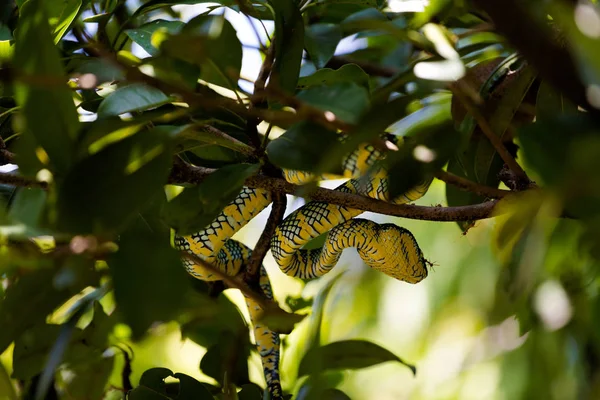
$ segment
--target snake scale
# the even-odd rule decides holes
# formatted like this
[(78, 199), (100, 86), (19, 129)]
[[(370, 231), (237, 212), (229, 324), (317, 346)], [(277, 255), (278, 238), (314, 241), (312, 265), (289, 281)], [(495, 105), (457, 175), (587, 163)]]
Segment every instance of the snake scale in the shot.
[[(412, 233), (393, 224), (378, 224), (369, 220), (354, 218), (364, 211), (318, 201), (311, 201), (289, 215), (276, 229), (271, 241), (271, 250), (275, 260), (282, 271), (289, 275), (304, 279), (320, 277), (334, 267), (345, 248), (354, 247), (367, 265), (397, 279), (411, 283), (418, 283), (428, 275), (427, 263)], [(197, 256), (232, 277), (244, 272), (245, 265), (251, 254), (251, 249), (231, 237), (272, 202), (269, 191), (244, 187), (240, 193), (205, 229), (188, 236), (175, 235), (175, 246)], [(387, 179), (383, 170), (364, 179), (359, 179), (378, 160), (382, 158), (382, 153), (370, 145), (365, 143), (348, 156), (343, 162), (344, 174), (351, 179), (335, 189), (342, 192), (355, 193), (398, 204), (408, 203), (422, 197), (429, 188), (430, 178), (394, 199), (389, 199)], [(268, 390), (273, 400), (283, 399), (279, 376), (280, 341), (279, 335), (256, 321), (262, 310), (250, 297), (245, 298), (254, 326), (255, 340), (261, 359)], [(183, 262), (185, 269), (195, 278), (211, 282), (220, 279), (203, 267), (186, 258)], [(284, 170), (284, 176), (289, 183), (300, 184), (316, 179), (311, 174), (298, 171)], [(265, 268), (261, 267), (259, 285), (267, 299), (273, 299), (271, 286)], [(329, 232), (322, 248), (307, 250), (301, 247), (324, 232)], [(403, 138), (386, 134), (386, 139), (397, 145), (403, 144)]]

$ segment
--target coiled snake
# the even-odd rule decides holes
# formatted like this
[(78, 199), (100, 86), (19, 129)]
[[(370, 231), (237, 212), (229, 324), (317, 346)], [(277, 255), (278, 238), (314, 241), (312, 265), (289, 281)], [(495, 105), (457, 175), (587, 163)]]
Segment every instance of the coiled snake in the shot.
[[(428, 273), (426, 261), (412, 233), (393, 224), (378, 224), (368, 220), (354, 218), (364, 211), (312, 200), (288, 216), (277, 228), (271, 242), (271, 251), (281, 270), (288, 275), (305, 279), (320, 277), (334, 267), (344, 249), (354, 246), (367, 265), (397, 279), (411, 283), (417, 283), (426, 277)], [(245, 263), (251, 255), (251, 250), (243, 244), (230, 238), (266, 207), (271, 203), (271, 194), (266, 190), (244, 187), (238, 196), (203, 230), (188, 236), (175, 235), (175, 246), (199, 257), (233, 277), (243, 272)], [(357, 179), (381, 157), (381, 153), (370, 145), (362, 145), (344, 160), (344, 175), (354, 177), (335, 190), (363, 195), (400, 204), (413, 201), (423, 196), (431, 183), (429, 179), (395, 199), (389, 199), (385, 174), (382, 170), (365, 182)], [(254, 325), (255, 340), (261, 357), (268, 390), (273, 399), (282, 399), (282, 392), (279, 377), (279, 335), (256, 321), (262, 310), (251, 298), (245, 297)], [(196, 278), (207, 281), (219, 280), (210, 271), (185, 258), (183, 262), (187, 271)], [(285, 179), (291, 183), (300, 184), (315, 179), (310, 174), (297, 171), (284, 171)], [(271, 287), (265, 268), (261, 267), (260, 288), (268, 299), (273, 299)], [(301, 248), (310, 241), (329, 230), (323, 248), (308, 250)], [(386, 138), (396, 144), (402, 142), (402, 138), (391, 136)]]

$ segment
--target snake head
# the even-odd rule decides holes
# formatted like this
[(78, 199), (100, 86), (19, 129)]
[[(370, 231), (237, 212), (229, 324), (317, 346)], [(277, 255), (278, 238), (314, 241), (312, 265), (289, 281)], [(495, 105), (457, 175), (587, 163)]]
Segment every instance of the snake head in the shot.
[[(383, 224), (378, 226), (377, 232), (375, 234), (375, 252), (369, 251), (369, 260), (364, 257), (366, 262), (372, 267), (396, 279), (413, 284), (417, 283), (427, 277), (428, 273), (427, 263), (419, 246), (415, 238), (411, 232), (404, 228), (399, 227), (393, 224)], [(377, 257), (373, 257), (376, 253)]]

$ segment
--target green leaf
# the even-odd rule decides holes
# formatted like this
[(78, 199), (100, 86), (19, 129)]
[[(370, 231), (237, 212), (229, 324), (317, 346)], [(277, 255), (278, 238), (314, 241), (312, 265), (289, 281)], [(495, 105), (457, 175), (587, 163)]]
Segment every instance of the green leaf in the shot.
[(408, 364), (389, 351), (371, 342), (360, 340), (348, 340), (344, 341), (335, 342), (309, 350), (301, 360), (298, 372), (299, 376), (322, 373), (327, 370), (334, 369), (359, 369), (368, 367), (390, 361), (396, 361), (410, 368), (414, 375), (417, 369), (412, 365)]
[(202, 383), (191, 377), (187, 375), (181, 373), (177, 373), (173, 376), (179, 380), (179, 392), (176, 398), (178, 400), (213, 400), (213, 397), (209, 391)]
[(125, 30), (125, 32), (133, 41), (139, 45), (148, 53), (152, 56), (158, 55), (159, 49), (152, 44), (152, 35), (158, 30), (163, 30), (171, 34), (177, 34), (185, 24), (180, 21), (169, 21), (161, 19), (158, 19), (140, 26), (139, 28)]
[(40, 188), (22, 188), (17, 193), (10, 208), (9, 217), (14, 221), (20, 222), (31, 228), (38, 228), (41, 222), (48, 195), (46, 191)]
[(172, 400), (171, 398), (165, 395), (159, 393), (147, 387), (143, 386), (139, 386), (128, 393), (127, 398), (129, 400)]
[(74, 271), (69, 284), (58, 288), (51, 283), (56, 279), (57, 273), (49, 269), (41, 269), (30, 272), (22, 277), (7, 289), (0, 305), (0, 324), (3, 328), (0, 332), (0, 352), (4, 352), (8, 345), (25, 331), (35, 325), (45, 321), (47, 315), (67, 300), (88, 286), (96, 286), (99, 278), (97, 274), (87, 269), (79, 269)]
[(263, 390), (255, 384), (251, 383), (249, 384), (245, 384), (241, 386), (241, 390), (237, 394), (239, 400), (263, 400)]
[(279, 308), (268, 309), (260, 318), (259, 321), (273, 331), (282, 334), (290, 334), (298, 323), (302, 321), (307, 316), (305, 315), (286, 312)]
[[(37, 145), (41, 145), (49, 157), (50, 163), (56, 172), (65, 173), (72, 163), (73, 159), (72, 151), (79, 127), (79, 122), (71, 91), (66, 84), (66, 80), (59, 55), (51, 36), (43, 2), (39, 0), (30, 0), (20, 8), (20, 23), (16, 33), (16, 46), (14, 58), (15, 65), (19, 65), (21, 74), (33, 76), (43, 76), (46, 82), (52, 82), (51, 85), (28, 84), (21, 80), (15, 82), (15, 95), (17, 103), (22, 107), (24, 130), (22, 136), (31, 144), (27, 148), (30, 157), (34, 157), (33, 153)], [(22, 172), (26, 174), (33, 174), (38, 171), (33, 171), (25, 160), (18, 162)]]
[[(309, 122), (301, 122), (294, 125), (290, 128), (281, 136), (269, 143), (266, 150), (270, 161), (279, 167), (296, 170), (305, 171), (313, 171), (316, 165), (324, 159), (329, 154), (331, 150), (339, 146), (339, 135), (319, 125)], [(333, 165), (330, 170), (338, 172), (341, 168), (341, 160), (337, 166)]]
[(297, 95), (298, 99), (323, 111), (329, 111), (333, 113), (337, 119), (341, 120), (347, 123), (353, 124), (357, 123), (362, 115), (369, 108), (369, 94), (368, 90), (352, 82), (342, 82), (330, 85), (312, 86), (302, 91)]
[(83, 399), (92, 399), (101, 398), (104, 394), (106, 385), (112, 373), (115, 362), (115, 357), (104, 357), (97, 359), (92, 359), (71, 368), (74, 374), (74, 378), (66, 383), (66, 389), (72, 398)]
[(250, 346), (246, 344), (245, 336), (247, 336), (247, 331), (242, 339), (239, 333), (236, 335), (230, 333), (223, 334), (219, 343), (208, 348), (200, 363), (200, 370), (205, 374), (213, 378), (223, 386), (226, 374), (226, 380), (240, 386), (249, 382), (248, 371), (248, 358), (250, 355)]
[(146, 131), (139, 132), (120, 141), (102, 148), (97, 152), (79, 162), (66, 177), (59, 189), (58, 198), (58, 223), (64, 230), (81, 233), (114, 231), (119, 229), (144, 206), (153, 195), (161, 191), (167, 180), (171, 163), (172, 151), (168, 136), (170, 132), (170, 128), (159, 126)]
[(275, 61), (273, 65), (272, 73), (268, 85), (269, 88), (273, 87), (288, 93), (293, 93), (296, 87), (300, 70), (304, 45), (304, 23), (300, 12), (295, 2), (287, 0), (269, 0), (269, 3), (272, 7), (275, 13)]
[(158, 89), (146, 85), (142, 83), (135, 83), (122, 87), (118, 88), (104, 99), (98, 108), (98, 118), (104, 118), (118, 116), (125, 113), (148, 110), (172, 102), (171, 98)]
[(223, 167), (211, 174), (200, 184), (195, 187), (186, 189), (166, 205), (163, 215), (166, 222), (181, 235), (191, 234), (204, 228), (213, 221), (216, 216), (240, 193), (246, 179), (258, 171), (260, 165), (252, 164), (236, 164)]
[(215, 3), (220, 4), (226, 6), (232, 6), (238, 3), (234, 0), (150, 0), (143, 4), (136, 10), (132, 16), (132, 18), (138, 17), (144, 14), (161, 8), (184, 4), (190, 4), (190, 5), (206, 3)]
[(572, 114), (577, 113), (577, 106), (561, 93), (557, 92), (552, 86), (543, 80), (538, 91), (536, 103), (536, 120), (541, 122), (555, 118), (557, 115), (566, 114)]
[(166, 368), (162, 368), (158, 367), (149, 369), (143, 372), (142, 376), (140, 378), (139, 385), (144, 386), (157, 392), (164, 394), (166, 394), (165, 388), (165, 384), (164, 380), (169, 377), (173, 376), (173, 372)]
[(165, 54), (199, 66), (201, 70), (201, 79), (214, 84), (234, 90), (239, 79), (242, 61), (242, 47), (235, 30), (229, 21), (222, 16), (208, 16), (202, 15), (193, 19), (184, 26), (179, 34), (170, 36), (161, 42), (161, 51)]
[(142, 218), (138, 218), (120, 237), (118, 252), (110, 257), (108, 261), (113, 280), (117, 308), (123, 316), (125, 322), (132, 328), (133, 339), (140, 339), (151, 324), (158, 321), (170, 321), (176, 317), (185, 303), (187, 290), (189, 290), (189, 281), (180, 259), (179, 253), (171, 247), (168, 240), (159, 232), (152, 230)]
[(323, 68), (334, 54), (338, 44), (342, 38), (342, 32), (338, 24), (319, 24), (321, 23), (308, 26), (305, 31), (305, 46), (309, 54), (317, 69)]
[(364, 88), (369, 89), (369, 77), (357, 64), (347, 64), (336, 70), (326, 68), (320, 69), (313, 74), (299, 79), (297, 84), (298, 89), (304, 89), (312, 86), (316, 86), (324, 84), (331, 85), (343, 82), (351, 82)]
[(82, 0), (46, 0), (43, 2), (49, 17), (49, 22), (52, 29), (53, 29), (54, 43), (59, 43), (71, 26), (73, 22), (79, 13), (82, 4)]

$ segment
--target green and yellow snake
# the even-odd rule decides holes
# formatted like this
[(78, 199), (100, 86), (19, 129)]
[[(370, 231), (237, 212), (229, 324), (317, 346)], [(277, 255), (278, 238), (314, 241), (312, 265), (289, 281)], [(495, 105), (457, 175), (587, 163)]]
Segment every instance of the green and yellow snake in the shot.
[[(292, 276), (305, 279), (320, 277), (334, 267), (345, 248), (355, 247), (367, 265), (397, 279), (411, 283), (418, 283), (428, 275), (427, 262), (411, 232), (392, 224), (378, 224), (368, 220), (354, 218), (364, 211), (312, 200), (289, 215), (277, 228), (271, 242), (271, 250), (275, 260), (283, 272)], [(205, 229), (188, 236), (175, 235), (175, 246), (197, 256), (231, 276), (241, 274), (251, 254), (250, 248), (230, 238), (271, 203), (271, 194), (266, 190), (244, 187), (238, 196)], [(346, 176), (353, 178), (335, 189), (343, 192), (354, 193), (399, 204), (411, 202), (423, 196), (431, 183), (429, 179), (395, 199), (389, 199), (385, 172), (380, 172), (366, 180), (357, 180), (383, 155), (371, 145), (362, 145), (345, 159), (343, 167)], [(273, 400), (283, 398), (279, 377), (279, 335), (256, 321), (262, 310), (252, 299), (245, 297), (254, 325), (255, 340), (261, 357), (268, 390)], [(210, 271), (185, 258), (183, 262), (187, 271), (196, 278), (207, 281), (220, 280)], [(298, 184), (313, 180), (314, 176), (304, 172), (284, 170), (284, 176), (288, 182)], [(265, 269), (261, 266), (260, 288), (268, 299), (273, 299), (271, 286)], [(329, 232), (322, 248), (307, 250), (301, 247), (324, 232)], [(404, 139), (390, 135), (387, 139), (398, 145)]]

